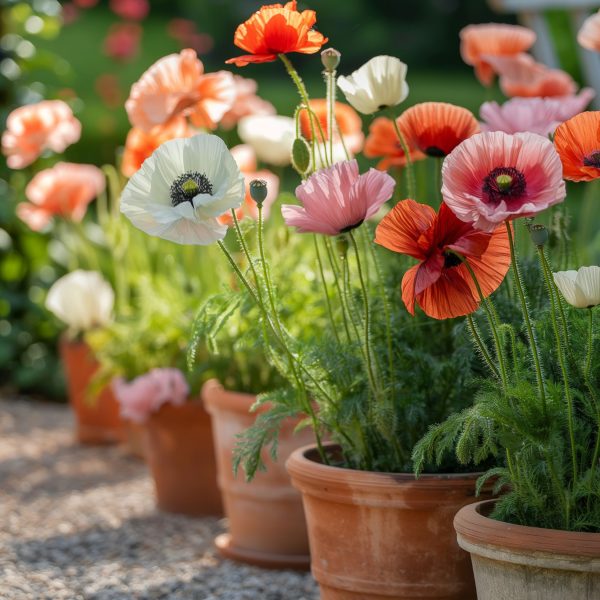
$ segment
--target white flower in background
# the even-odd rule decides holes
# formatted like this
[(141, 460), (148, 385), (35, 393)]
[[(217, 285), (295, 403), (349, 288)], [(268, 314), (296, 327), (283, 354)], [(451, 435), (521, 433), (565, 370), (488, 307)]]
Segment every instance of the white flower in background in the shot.
[(251, 146), (254, 150), (259, 160), (266, 163), (277, 166), (289, 165), (291, 161), (291, 152), (296, 132), (295, 124), (293, 118), (277, 115), (255, 115), (242, 118), (238, 124), (238, 133), (243, 142)]
[(344, 94), (348, 102), (358, 111), (364, 114), (371, 114), (388, 107), (396, 106), (405, 100), (409, 92), (409, 88), (406, 82), (407, 65), (394, 57), (382, 55), (371, 59), (348, 77), (340, 76), (337, 81), (338, 86)]
[(600, 304), (600, 267), (596, 266), (591, 266), (587, 267), (581, 267), (578, 271), (572, 270), (564, 271), (553, 273), (554, 279), (557, 286), (568, 303), (577, 308), (590, 308)]
[(230, 209), (239, 207), (244, 199), (244, 179), (234, 159), (221, 138), (207, 134), (201, 134), (190, 138), (170, 140), (160, 146), (131, 178), (122, 193), (120, 209), (134, 226), (151, 235), (181, 244), (207, 245), (224, 238), (228, 228), (216, 219)]
[(111, 322), (114, 302), (114, 292), (109, 283), (96, 271), (75, 270), (57, 280), (51, 287), (47, 295), (45, 304), (46, 308), (67, 325), (74, 332), (78, 333), (104, 326)]
[(330, 150), (330, 144), (328, 140), (325, 142), (317, 143), (315, 146), (315, 166), (313, 166), (311, 156), (311, 163), (310, 172), (324, 168), (340, 162), (353, 159), (354, 157), (353, 153), (344, 147), (343, 143), (334, 141), (333, 148), (333, 161), (331, 161)]

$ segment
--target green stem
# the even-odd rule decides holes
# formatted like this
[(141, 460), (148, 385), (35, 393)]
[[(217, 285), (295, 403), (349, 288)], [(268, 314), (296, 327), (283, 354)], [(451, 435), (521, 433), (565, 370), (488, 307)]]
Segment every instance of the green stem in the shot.
[(406, 158), (406, 167), (407, 177), (408, 195), (410, 199), (417, 200), (416, 195), (416, 185), (415, 181), (414, 168), (407, 143), (398, 126), (396, 118), (391, 113), (391, 119), (397, 136)]
[(328, 313), (333, 333), (338, 345), (342, 343), (341, 342), (337, 329), (335, 321), (330, 297), (328, 287), (326, 281), (321, 254), (319, 249), (317, 236), (313, 235), (314, 244), (321, 281), (325, 295)]
[(329, 238), (327, 237), (324, 242), (327, 255), (330, 267), (334, 275), (334, 282), (342, 308), (342, 314), (344, 327), (348, 341), (352, 340), (348, 324), (348, 319), (349, 311), (346, 306), (345, 299), (342, 289), (339, 282), (339, 277), (342, 276), (342, 282), (343, 280), (343, 275), (340, 271), (334, 257)]
[(330, 164), (333, 165), (334, 159), (334, 154), (333, 150), (334, 144), (335, 106), (335, 78), (336, 72), (326, 70), (324, 73), (326, 83), (327, 97), (327, 125), (329, 140)]
[(586, 381), (590, 381), (591, 367), (592, 363), (593, 345), (593, 309), (588, 307), (588, 349), (585, 367), (584, 373), (584, 377)]
[(494, 364), (492, 359), (477, 329), (471, 314), (467, 315), (467, 320), (474, 340), (492, 373), (499, 379), (501, 379), (500, 373)]

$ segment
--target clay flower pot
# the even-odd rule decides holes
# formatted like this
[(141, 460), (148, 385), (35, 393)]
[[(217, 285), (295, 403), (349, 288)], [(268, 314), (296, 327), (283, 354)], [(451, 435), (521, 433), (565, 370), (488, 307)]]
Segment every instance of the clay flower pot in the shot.
[(222, 555), (235, 560), (269, 568), (285, 568), (308, 569), (310, 562), (308, 542), (304, 514), (300, 495), (292, 486), (284, 465), (285, 461), (293, 450), (314, 440), (312, 432), (307, 429), (293, 435), (293, 430), (298, 421), (290, 419), (281, 429), (278, 448), (278, 462), (273, 462), (266, 451), (263, 457), (268, 470), (258, 472), (252, 482), (246, 482), (241, 468), (236, 478), (233, 472), (232, 457), (233, 449), (237, 441), (236, 436), (254, 423), (256, 413), (248, 412), (256, 399), (253, 395), (227, 391), (215, 380), (210, 380), (203, 386), (202, 395), (206, 408), (212, 417), (220, 487), (229, 523), (229, 533), (216, 538), (216, 544)]
[(76, 425), (76, 438), (80, 443), (89, 444), (106, 444), (119, 442), (124, 438), (123, 425), (120, 415), (119, 406), (109, 385), (105, 387), (96, 395), (91, 397), (88, 387), (99, 366), (89, 346), (84, 341), (72, 341), (64, 337), (60, 340), (59, 349), (66, 378), (69, 401), (75, 415)]
[(142, 424), (124, 420), (124, 430), (125, 448), (128, 453), (138, 458), (145, 460), (146, 454), (146, 427)]
[(488, 518), (494, 501), (486, 501), (466, 506), (459, 511), (454, 520), (459, 545), (471, 554), (479, 600), (513, 600), (518, 599), (569, 600), (597, 600), (600, 596), (600, 534), (563, 531), (515, 525)]
[(302, 492), (309, 534), (313, 575), (320, 585), (322, 600), (414, 600), (419, 599), (476, 600), (475, 585), (468, 555), (458, 547), (452, 527), (453, 517), (461, 507), (475, 501), (475, 484), (478, 474), (423, 475), (417, 480), (410, 474), (376, 473), (322, 465), (315, 446), (295, 450), (286, 464), (294, 485)]
[(158, 507), (164, 511), (195, 516), (222, 516), (222, 503), (217, 484), (217, 476), (211, 424), (209, 416), (197, 398), (180, 405), (165, 404), (146, 421), (146, 459), (154, 480)]

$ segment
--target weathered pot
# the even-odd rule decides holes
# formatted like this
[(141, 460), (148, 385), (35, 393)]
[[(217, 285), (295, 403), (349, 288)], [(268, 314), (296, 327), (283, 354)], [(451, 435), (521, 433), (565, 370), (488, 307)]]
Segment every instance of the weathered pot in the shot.
[(165, 404), (146, 421), (146, 459), (154, 480), (158, 507), (164, 511), (195, 516), (222, 515), (222, 504), (217, 482), (217, 475), (211, 423), (210, 418), (198, 398), (179, 405)]
[(461, 507), (475, 501), (475, 484), (478, 474), (423, 475), (417, 480), (411, 475), (360, 471), (323, 465), (314, 445), (296, 450), (286, 463), (294, 485), (302, 492), (309, 534), (313, 575), (321, 587), (321, 600), (413, 600), (420, 599), (475, 600), (476, 596), (469, 556), (458, 547), (452, 525), (453, 517)]
[(76, 425), (76, 438), (80, 443), (89, 444), (107, 444), (119, 442), (123, 439), (124, 433), (118, 403), (109, 386), (104, 387), (100, 392), (94, 395), (90, 395), (89, 384), (100, 366), (89, 347), (84, 341), (72, 341), (63, 336), (59, 344), (59, 349), (65, 373), (69, 400), (70, 404), (75, 415)]
[(563, 531), (515, 525), (488, 518), (493, 506), (493, 501), (475, 503), (460, 510), (454, 520), (459, 545), (471, 554), (479, 600), (598, 600), (600, 596), (600, 534)]
[(258, 472), (251, 482), (246, 482), (242, 470), (234, 477), (232, 459), (233, 449), (237, 442), (237, 435), (252, 425), (257, 415), (249, 411), (256, 399), (253, 395), (227, 391), (214, 379), (204, 385), (202, 392), (204, 403), (212, 418), (218, 469), (218, 479), (224, 501), (226, 515), (229, 522), (229, 533), (220, 536), (215, 540), (219, 551), (228, 558), (268, 568), (283, 568), (308, 569), (310, 562), (307, 533), (300, 494), (292, 486), (284, 464), (291, 451), (315, 439), (309, 429), (293, 434), (297, 421), (290, 418), (282, 427), (279, 438), (277, 462), (273, 462), (267, 452), (262, 456), (268, 470)]

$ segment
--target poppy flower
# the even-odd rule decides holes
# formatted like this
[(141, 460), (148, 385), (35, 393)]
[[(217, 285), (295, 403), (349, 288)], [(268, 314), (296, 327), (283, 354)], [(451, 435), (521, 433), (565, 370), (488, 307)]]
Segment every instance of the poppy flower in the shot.
[(198, 59), (195, 50), (185, 49), (179, 54), (171, 54), (160, 59), (146, 71), (132, 87), (125, 106), (131, 125), (148, 132), (155, 126), (165, 124), (175, 117), (188, 117), (196, 127), (214, 129), (225, 113), (232, 108), (235, 97), (235, 87), (232, 73), (224, 71), (205, 74), (202, 62)]
[(337, 84), (344, 94), (348, 102), (359, 112), (365, 114), (372, 114), (386, 108), (396, 106), (405, 100), (409, 92), (409, 88), (406, 82), (407, 65), (395, 57), (382, 55), (374, 57), (349, 76), (338, 76)]
[(252, 79), (242, 77), (238, 75), (234, 75), (235, 95), (235, 99), (231, 108), (222, 118), (219, 125), (226, 130), (230, 130), (238, 123), (240, 119), (246, 116), (257, 115), (273, 115), (277, 112), (272, 104), (257, 95), (257, 83)]
[[(334, 109), (335, 122), (337, 126), (337, 130), (334, 135), (334, 141), (339, 141), (342, 137), (347, 150), (353, 154), (361, 151), (364, 141), (364, 135), (362, 131), (362, 121), (358, 114), (352, 107), (341, 102), (335, 102)], [(327, 141), (330, 138), (327, 120), (327, 99), (311, 99), (309, 103), (311, 110), (314, 114)], [(308, 140), (312, 139), (311, 135), (310, 116), (307, 109), (300, 110), (300, 126), (303, 137)], [(319, 141), (322, 142), (321, 132), (315, 123), (315, 133)]]
[(553, 273), (553, 277), (556, 284), (566, 301), (573, 306), (577, 308), (591, 308), (600, 304), (600, 267), (596, 266), (591, 266), (587, 267), (581, 267), (577, 270), (562, 271)]
[(377, 227), (375, 242), (391, 250), (416, 258), (420, 262), (408, 270), (402, 279), (402, 299), (409, 313), (415, 315), (415, 301), (427, 315), (436, 319), (454, 318), (472, 313), (478, 308), (480, 300), (475, 284), (467, 268), (452, 251), (456, 252), (466, 259), (476, 276), (484, 296), (488, 296), (496, 290), (504, 279), (511, 262), (508, 235), (505, 227), (498, 227), (489, 233), (474, 229), (472, 225), (459, 220), (443, 202), (437, 214), (430, 206), (408, 199), (400, 202), (385, 216)]
[(291, 117), (276, 115), (253, 116), (243, 117), (238, 124), (238, 134), (242, 141), (250, 145), (254, 149), (259, 160), (272, 165), (283, 166), (290, 164), (292, 147), (295, 137), (296, 130), (294, 121)]
[(577, 35), (577, 41), (582, 47), (592, 51), (600, 52), (600, 10), (598, 12), (588, 17), (584, 22)]
[(316, 22), (316, 14), (314, 10), (297, 11), (296, 0), (292, 0), (284, 5), (276, 4), (263, 6), (246, 21), (237, 28), (234, 37), (234, 44), (241, 49), (246, 50), (249, 54), (229, 59), (226, 63), (242, 67), (250, 63), (262, 63), (275, 61), (278, 55), (294, 52), (306, 54), (314, 54), (329, 40), (312, 28)]
[(228, 229), (216, 219), (226, 211), (240, 206), (244, 197), (244, 180), (236, 163), (222, 139), (214, 135), (200, 134), (190, 138), (170, 140), (162, 144), (130, 179), (121, 195), (120, 210), (131, 221), (134, 226), (148, 234), (181, 244), (207, 245), (224, 238)]
[(490, 86), (494, 79), (495, 70), (489, 60), (490, 57), (504, 57), (513, 56), (526, 51), (533, 45), (536, 39), (535, 32), (522, 26), (505, 24), (488, 23), (488, 24), (469, 25), (461, 30), (459, 35), (461, 40), (460, 53), (464, 62), (474, 67), (476, 76), (483, 85)]
[(395, 184), (394, 179), (385, 173), (372, 169), (363, 174), (359, 174), (357, 160), (338, 162), (330, 167), (317, 171), (296, 188), (296, 195), (303, 205), (282, 205), (282, 214), (287, 225), (296, 227), (299, 233), (319, 233), (333, 236), (347, 232), (359, 226), (367, 219), (373, 216), (392, 195)]
[(480, 128), (478, 121), (470, 111), (464, 108), (443, 102), (424, 102), (416, 105), (404, 111), (397, 121), (399, 127), (409, 145), (417, 148), (426, 155), (433, 157), (442, 157), (447, 155), (461, 142), (478, 132)]
[(498, 131), (477, 134), (463, 142), (446, 158), (442, 167), (442, 195), (445, 202), (459, 219), (472, 224), (475, 228), (490, 232), (503, 222), (517, 218), (532, 216), (564, 200), (566, 191), (560, 159), (549, 139), (533, 133), (519, 133), (512, 135)]
[(600, 111), (587, 111), (579, 114), (560, 125), (555, 131), (554, 143), (563, 165), (564, 178), (573, 181), (590, 181), (600, 177)]
[(38, 172), (31, 180), (24, 191), (29, 202), (20, 203), (16, 210), (18, 216), (34, 231), (39, 231), (45, 228), (55, 216), (78, 222), (82, 220), (85, 215), (88, 204), (105, 189), (105, 178), (101, 170), (97, 166), (62, 162), (59, 162), (52, 167)]
[[(386, 170), (391, 167), (402, 167), (406, 165), (407, 161), (404, 151), (400, 143), (392, 121), (385, 117), (379, 117), (374, 119), (369, 128), (369, 133), (366, 139), (363, 154), (368, 158), (377, 158), (382, 157), (382, 159), (377, 165), (378, 170)], [(424, 159), (425, 155), (413, 146), (409, 145), (409, 149), (411, 162)]]

